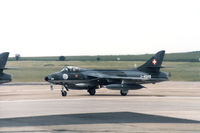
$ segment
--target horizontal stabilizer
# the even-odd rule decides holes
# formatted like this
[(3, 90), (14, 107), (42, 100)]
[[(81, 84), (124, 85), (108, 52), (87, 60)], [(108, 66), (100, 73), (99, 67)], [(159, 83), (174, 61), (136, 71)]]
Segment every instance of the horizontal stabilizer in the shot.
[(4, 68), (0, 68), (0, 69), (7, 70), (18, 70), (19, 68), (10, 67), (6, 67)]

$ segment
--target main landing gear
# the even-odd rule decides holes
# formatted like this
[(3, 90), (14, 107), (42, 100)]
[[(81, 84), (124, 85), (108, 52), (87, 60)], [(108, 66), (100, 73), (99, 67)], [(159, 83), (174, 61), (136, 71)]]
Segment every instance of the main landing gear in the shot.
[(91, 95), (95, 95), (96, 91), (96, 89), (88, 89), (88, 93)]
[(126, 96), (128, 94), (128, 90), (121, 90), (120, 92), (121, 96)]

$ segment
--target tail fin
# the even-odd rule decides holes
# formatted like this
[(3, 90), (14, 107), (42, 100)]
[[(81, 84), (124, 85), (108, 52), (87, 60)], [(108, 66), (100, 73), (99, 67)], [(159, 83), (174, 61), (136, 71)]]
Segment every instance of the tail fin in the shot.
[(143, 72), (150, 73), (158, 73), (160, 70), (162, 63), (165, 53), (164, 49), (163, 51), (160, 51), (157, 53), (144, 64), (139, 67), (138, 66), (138, 70)]
[(5, 67), (9, 54), (9, 52), (5, 52), (1, 54), (0, 55), (0, 71), (4, 71), (2, 70), (6, 68)]

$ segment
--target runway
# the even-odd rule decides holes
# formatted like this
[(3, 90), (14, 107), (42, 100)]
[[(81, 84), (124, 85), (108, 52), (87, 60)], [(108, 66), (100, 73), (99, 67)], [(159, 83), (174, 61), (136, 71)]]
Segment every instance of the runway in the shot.
[(70, 90), (67, 97), (61, 97), (59, 87), (58, 85), (53, 92), (49, 90), (49, 86), (45, 84), (32, 85), (24, 84), (26, 85), (21, 84), (16, 86), (12, 85), (5, 85), (1, 87), (0, 92), (0, 133), (21, 132), (35, 132), (39, 133), (62, 132), (129, 132), (200, 132), (200, 82), (166, 82), (154, 85), (147, 85), (147, 89), (132, 91), (129, 92), (128, 96), (120, 96), (119, 92), (105, 89), (99, 89), (96, 96), (90, 96), (84, 91), (72, 91)]

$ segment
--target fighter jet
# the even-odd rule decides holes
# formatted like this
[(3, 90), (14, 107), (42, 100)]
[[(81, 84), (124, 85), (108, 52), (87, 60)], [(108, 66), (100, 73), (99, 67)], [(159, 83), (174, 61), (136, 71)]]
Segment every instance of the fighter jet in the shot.
[(5, 67), (9, 54), (8, 52), (3, 52), (5, 53), (1, 53), (0, 56), (0, 84), (10, 82), (12, 79), (10, 74), (7, 74), (3, 72), (4, 69), (8, 69), (6, 68)]
[(120, 92), (122, 96), (126, 96), (129, 90), (135, 90), (145, 88), (142, 84), (150, 83), (155, 84), (155, 83), (164, 81), (168, 80), (168, 74), (160, 71), (161, 66), (165, 53), (165, 51), (161, 51), (157, 53), (145, 63), (139, 67), (137, 68), (125, 70), (112, 70), (108, 69), (104, 70), (100, 69), (85, 69), (77, 67), (72, 66), (68, 66), (59, 72), (54, 73), (49, 75), (45, 77), (45, 81), (50, 82), (51, 84), (51, 89), (53, 89), (53, 84), (62, 86), (61, 92), (62, 96), (66, 96), (67, 94), (65, 90), (73, 89), (77, 89), (82, 90), (84, 89), (88, 91), (90, 95), (95, 95), (97, 89), (104, 87), (115, 90), (120, 90)]

